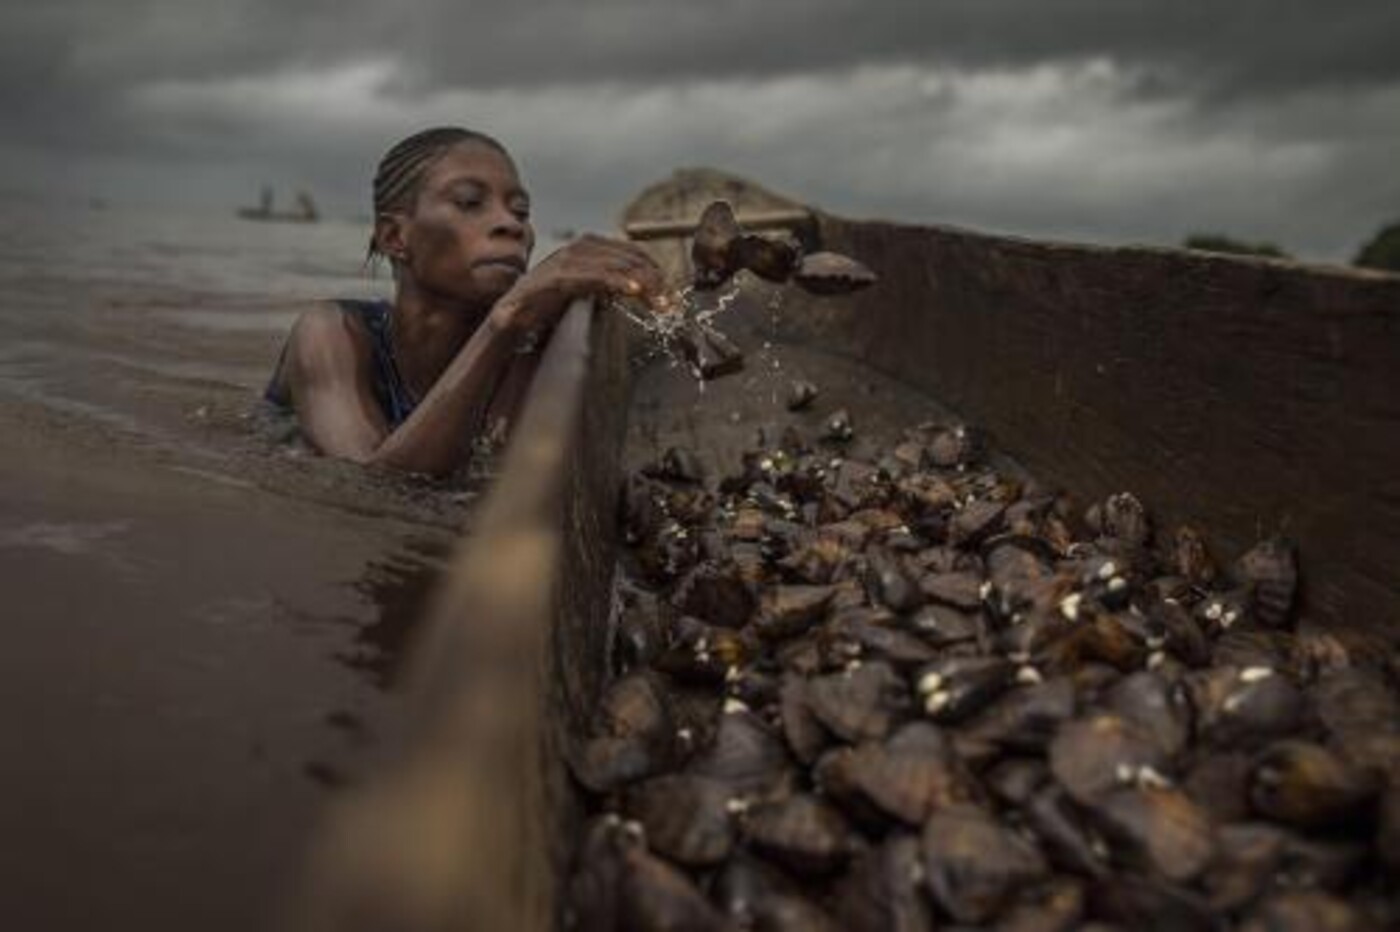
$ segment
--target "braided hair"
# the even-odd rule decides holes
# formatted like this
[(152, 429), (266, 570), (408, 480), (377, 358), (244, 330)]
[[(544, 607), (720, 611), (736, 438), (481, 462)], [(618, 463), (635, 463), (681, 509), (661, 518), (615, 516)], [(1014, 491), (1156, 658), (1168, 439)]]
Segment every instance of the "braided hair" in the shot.
[[(487, 145), (508, 156), (506, 149), (499, 141), (484, 133), (459, 127), (434, 127), (416, 133), (395, 144), (380, 160), (373, 182), (373, 205), (376, 222), (382, 214), (412, 208), (428, 168), (455, 145), (472, 141)], [(377, 244), (377, 231), (372, 231), (366, 261), (370, 262), (384, 256)]]

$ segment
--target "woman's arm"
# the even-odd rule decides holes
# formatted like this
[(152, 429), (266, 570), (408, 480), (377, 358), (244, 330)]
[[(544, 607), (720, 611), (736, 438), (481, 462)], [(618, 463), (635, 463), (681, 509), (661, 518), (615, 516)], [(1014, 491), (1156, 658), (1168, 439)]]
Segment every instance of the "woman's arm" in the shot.
[(630, 244), (587, 235), (562, 248), (520, 279), (499, 301), (406, 420), (390, 432), (372, 392), (371, 356), (366, 339), (333, 307), (319, 307), (302, 315), (289, 338), (287, 381), (304, 435), (323, 453), (367, 464), (438, 475), (448, 474), (467, 462), (479, 412), (486, 406), (502, 372), (515, 358), (515, 349), (530, 331), (550, 330), (571, 301), (577, 297), (613, 293), (648, 298), (662, 293), (662, 274), (645, 252)]

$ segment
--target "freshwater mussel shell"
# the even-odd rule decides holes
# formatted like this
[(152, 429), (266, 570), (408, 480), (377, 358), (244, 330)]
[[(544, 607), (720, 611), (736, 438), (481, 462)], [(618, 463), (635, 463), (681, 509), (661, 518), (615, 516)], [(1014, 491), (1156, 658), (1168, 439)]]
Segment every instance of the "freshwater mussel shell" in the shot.
[(696, 565), (679, 581), (672, 598), (672, 603), (682, 614), (695, 617), (711, 625), (727, 628), (741, 628), (747, 623), (756, 606), (756, 600), (735, 564), (706, 560)]
[(742, 371), (746, 365), (743, 351), (731, 340), (718, 330), (690, 321), (679, 329), (674, 338), (682, 355), (702, 380), (708, 381)]
[(1026, 806), (1035, 794), (1052, 779), (1048, 766), (1041, 757), (1006, 756), (994, 764), (982, 776), (982, 782), (995, 800), (1006, 807), (1019, 808)]
[(961, 424), (937, 430), (930, 438), (926, 450), (929, 464), (935, 467), (946, 469), (971, 466), (978, 462), (982, 455), (984, 446), (981, 434)]
[(662, 525), (655, 535), (640, 539), (633, 551), (637, 565), (644, 579), (656, 585), (665, 585), (697, 563), (701, 559), (699, 538), (677, 523), (671, 522)]
[[(917, 473), (901, 477), (895, 482), (895, 498), (905, 512), (917, 523), (922, 523), (929, 532), (926, 536), (941, 541), (946, 534), (946, 511), (955, 504), (957, 492), (945, 479), (928, 473)], [(961, 554), (961, 551), (951, 551), (952, 554)]]
[(685, 771), (696, 776), (711, 778), (725, 784), (733, 795), (748, 798), (782, 791), (792, 783), (795, 774), (782, 739), (752, 712), (740, 709), (723, 714), (710, 744), (699, 751), (689, 762)]
[(1144, 548), (1151, 542), (1153, 531), (1152, 522), (1147, 510), (1138, 498), (1128, 491), (1109, 496), (1101, 505), (1100, 530), (1102, 534), (1119, 542), (1131, 549)]
[(723, 862), (732, 851), (737, 833), (729, 807), (732, 796), (729, 786), (716, 780), (687, 774), (666, 774), (635, 784), (626, 791), (625, 814), (642, 825), (647, 843), (651, 849), (679, 864), (700, 867), (716, 865)]
[(617, 787), (660, 771), (672, 763), (676, 753), (674, 717), (665, 691), (651, 673), (638, 671), (621, 676), (606, 689), (595, 712), (587, 736), (569, 753), (569, 765), (579, 782), (595, 793), (606, 793)]
[(1087, 822), (1081, 810), (1074, 805), (1062, 788), (1050, 783), (1028, 794), (1021, 808), (1021, 817), (1038, 839), (1050, 862), (1057, 868), (1083, 876), (1096, 878), (1105, 876), (1108, 872), (1107, 849), (1099, 836)]
[(1105, 929), (1149, 929), (1155, 932), (1197, 932), (1222, 928), (1219, 918), (1212, 913), (1209, 902), (1197, 892), (1153, 878), (1140, 877), (1127, 873), (1117, 873), (1090, 887), (1089, 913), (1111, 923)]
[(694, 283), (696, 287), (705, 290), (717, 288), (729, 279), (739, 269), (739, 258), (735, 245), (743, 233), (728, 202), (720, 200), (710, 203), (703, 211), (692, 241), (691, 258), (694, 269)]
[(613, 929), (619, 926), (621, 883), (624, 866), (616, 834), (621, 830), (622, 820), (614, 813), (591, 818), (581, 831), (581, 839), (574, 856), (574, 864), (568, 882), (568, 924), (576, 928)]
[(739, 267), (743, 268), (768, 281), (778, 283), (786, 282), (797, 268), (802, 252), (800, 244), (790, 236), (772, 237), (749, 233), (740, 235), (730, 248)]
[(985, 626), (980, 614), (961, 610), (941, 605), (925, 605), (902, 622), (906, 627), (935, 648), (943, 648), (977, 641), (985, 633)]
[(634, 547), (645, 541), (654, 540), (660, 533), (666, 517), (659, 503), (661, 485), (635, 475), (629, 475), (623, 487), (621, 504), (624, 543)]
[(938, 652), (923, 639), (894, 625), (894, 618), (882, 609), (850, 609), (835, 613), (823, 632), (828, 636), (839, 636), (859, 649), (861, 657), (886, 661), (902, 671), (930, 662), (936, 658)]
[(898, 613), (907, 613), (919, 607), (925, 599), (916, 581), (912, 578), (899, 557), (884, 548), (872, 546), (865, 551), (866, 566), (864, 580), (867, 593), (875, 604), (883, 605)]
[(1308, 693), (1327, 734), (1326, 743), (1359, 766), (1389, 774), (1400, 774), (1400, 699), (1378, 671), (1355, 668), (1327, 672)]
[(1243, 820), (1251, 815), (1249, 792), (1252, 755), (1248, 752), (1223, 749), (1202, 749), (1185, 768), (1180, 783), (1181, 788), (1191, 799), (1208, 812), (1218, 824)]
[(1219, 747), (1257, 747), (1273, 739), (1293, 733), (1298, 727), (1306, 710), (1306, 701), (1300, 690), (1285, 677), (1269, 667), (1239, 667), (1223, 666), (1189, 673), (1184, 681), (1195, 715), (1196, 736), (1201, 742)]
[(1080, 620), (1070, 632), (1054, 641), (1045, 651), (1045, 663), (1051, 670), (1068, 671), (1092, 662), (1104, 663), (1124, 673), (1142, 669), (1152, 651), (1125, 616), (1098, 612), (1087, 612), (1081, 608)]
[(1172, 758), (1184, 751), (1192, 737), (1192, 723), (1193, 711), (1187, 693), (1156, 672), (1140, 671), (1127, 676), (1111, 687), (1104, 699), (1104, 705), (1111, 711), (1136, 724), (1156, 739), (1165, 755)]
[(1200, 875), (1210, 863), (1215, 853), (1214, 825), (1208, 813), (1193, 803), (1184, 793), (1172, 788), (1145, 787), (1120, 789), (1110, 793), (1090, 808), (1096, 823), (1117, 852), (1121, 853), (1131, 864), (1174, 882), (1188, 882)]
[(1373, 927), (1360, 913), (1344, 900), (1320, 891), (1310, 890), (1281, 891), (1263, 901), (1240, 926), (1241, 932), (1360, 932)]
[(825, 296), (845, 295), (869, 287), (877, 281), (876, 275), (867, 267), (851, 257), (828, 251), (810, 253), (802, 257), (792, 275), (792, 280), (809, 293)]
[(988, 922), (1009, 902), (1015, 892), (1043, 878), (1048, 872), (1048, 865), (1038, 849), (983, 810), (970, 806), (956, 806), (938, 810), (925, 823), (921, 840), (927, 886), (938, 905), (958, 922), (972, 924)]
[(671, 733), (673, 720), (666, 690), (654, 675), (648, 672), (640, 671), (619, 677), (606, 688), (599, 702), (591, 723), (590, 730), (591, 735), (624, 738), (636, 738), (646, 741), (665, 741)]
[(615, 668), (618, 673), (644, 669), (655, 660), (665, 645), (667, 635), (666, 626), (653, 600), (641, 600), (628, 603), (625, 598), (619, 616), (613, 642)]
[(1343, 825), (1358, 820), (1371, 812), (1379, 787), (1373, 774), (1353, 765), (1325, 747), (1311, 742), (1293, 739), (1277, 742), (1264, 749), (1254, 761), (1251, 777), (1250, 800), (1260, 814), (1284, 823), (1307, 829)]
[(1146, 615), (1165, 635), (1164, 649), (1188, 666), (1195, 668), (1207, 665), (1211, 660), (1211, 645), (1200, 625), (1178, 600), (1172, 599), (1153, 602), (1147, 608)]
[(978, 573), (966, 571), (950, 571), (946, 572), (927, 573), (919, 579), (919, 586), (928, 599), (937, 603), (965, 611), (974, 611), (980, 609), (983, 598), (984, 579)]
[(854, 427), (852, 417), (849, 411), (844, 408), (839, 408), (826, 418), (822, 426), (822, 439), (835, 443), (848, 443), (854, 436)]
[(1017, 615), (989, 637), (993, 652), (1019, 661), (1043, 664), (1049, 669), (1063, 671), (1064, 665), (1056, 660), (1056, 643), (1074, 632), (1076, 624), (1066, 619), (1060, 611), (1046, 612), (1034, 610), (1027, 613)]
[(841, 932), (840, 927), (832, 916), (806, 896), (792, 893), (788, 894), (775, 894), (762, 897), (755, 903), (752, 912), (752, 932)]
[(583, 740), (569, 754), (568, 763), (571, 771), (580, 784), (596, 794), (605, 794), (629, 783), (662, 771), (670, 762), (665, 754), (653, 744), (634, 738), (624, 738), (609, 736), (598, 736)]
[(922, 712), (936, 723), (953, 724), (964, 721), (985, 708), (1016, 682), (1017, 666), (1004, 658), (985, 656), (965, 657), (949, 656), (935, 661), (919, 669), (916, 681)]
[(1212, 906), (1218, 910), (1234, 912), (1249, 905), (1271, 886), (1283, 858), (1287, 839), (1286, 831), (1279, 826), (1261, 822), (1241, 822), (1221, 825), (1216, 832), (1217, 856), (1209, 871), (1202, 877), (1202, 884), (1208, 895)]
[(1371, 862), (1373, 852), (1369, 846), (1359, 839), (1336, 835), (1287, 831), (1285, 835), (1281, 861), (1276, 874), (1276, 882), (1281, 886), (1312, 887), (1341, 892), (1350, 887), (1362, 868)]
[(789, 385), (785, 404), (788, 411), (800, 411), (810, 407), (820, 393), (819, 387), (812, 381), (805, 379), (795, 379)]
[(844, 928), (856, 932), (931, 932), (935, 924), (921, 882), (923, 871), (918, 835), (898, 833), (890, 836), (880, 845), (858, 855), (836, 891), (837, 914)]
[(1060, 601), (1058, 597), (1068, 594), (1063, 584), (1052, 581), (1054, 554), (1047, 554), (1043, 543), (1037, 538), (1018, 535), (1003, 535), (986, 543), (983, 548), (983, 558), (994, 595), (992, 601), (998, 615), (1006, 619), (1023, 610), (1033, 607), (1047, 609)]
[(854, 742), (885, 737), (897, 721), (908, 716), (911, 704), (907, 686), (890, 665), (880, 661), (857, 664), (851, 669), (812, 678), (807, 685), (807, 705), (821, 724), (844, 741)]
[(1400, 698), (1379, 671), (1356, 667), (1348, 669), (1324, 672), (1317, 680), (1310, 691), (1310, 698), (1320, 720), (1332, 739), (1345, 746), (1362, 745), (1365, 738), (1378, 732), (1394, 734), (1400, 732)]
[(966, 733), (974, 738), (992, 743), (1010, 753), (1042, 754), (1062, 723), (1076, 715), (1078, 705), (1073, 682), (1066, 676), (1057, 676), (1040, 682), (1015, 686), (994, 701), (967, 724)]
[(1170, 761), (1153, 735), (1120, 716), (1103, 712), (1064, 723), (1050, 743), (1048, 757), (1052, 773), (1075, 801), (1090, 806), (1115, 789), (1139, 779), (1145, 768), (1159, 776), (1170, 773)]
[(1212, 592), (1195, 602), (1192, 608), (1193, 616), (1202, 629), (1212, 636), (1217, 636), (1228, 632), (1237, 626), (1246, 626), (1252, 618), (1248, 593), (1239, 589), (1233, 590)]
[(696, 932), (722, 932), (726, 925), (724, 918), (686, 874), (659, 858), (651, 856), (640, 844), (624, 850), (619, 900), (619, 928), (631, 930), (692, 930)]
[(611, 814), (592, 819), (585, 829), (569, 885), (569, 926), (585, 929), (622, 929), (635, 930), (684, 929), (696, 932), (717, 932), (724, 928), (723, 917), (685, 874), (647, 852), (642, 828)]
[(827, 733), (811, 710), (807, 698), (807, 678), (801, 675), (789, 672), (782, 675), (779, 694), (779, 713), (783, 734), (792, 753), (802, 764), (811, 765), (830, 741)]
[(726, 674), (725, 683), (727, 696), (742, 703), (749, 708), (765, 714), (779, 706), (781, 691), (782, 673), (763, 669), (756, 665), (737, 668), (733, 668)]
[(932, 812), (950, 805), (977, 801), (981, 795), (978, 785), (955, 756), (945, 736), (930, 723), (914, 722), (905, 725), (885, 742), (867, 741), (852, 747), (840, 747), (825, 754), (818, 763), (814, 775), (826, 794), (843, 805), (858, 821), (871, 826), (886, 823), (889, 817), (919, 827)]
[(1084, 923), (1086, 900), (1085, 884), (1077, 879), (1064, 875), (1057, 875), (1047, 882), (1022, 893), (1015, 904), (1000, 918), (996, 926), (997, 932), (1071, 932), (1075, 930), (1094, 931)]
[(796, 896), (799, 892), (798, 884), (786, 872), (740, 847), (715, 873), (711, 887), (712, 896), (722, 912), (740, 928), (748, 929), (754, 926), (754, 912), (757, 904), (770, 898)]
[(748, 632), (708, 625), (696, 618), (681, 616), (672, 622), (666, 647), (655, 660), (655, 668), (683, 682), (698, 684), (723, 682), (731, 669), (743, 666), (755, 655), (757, 649)]
[(1297, 637), (1292, 632), (1260, 628), (1248, 622), (1216, 636), (1212, 646), (1212, 664), (1216, 666), (1257, 667), (1269, 667), (1296, 680), (1302, 680)]
[(853, 852), (852, 843), (855, 836), (846, 820), (834, 806), (809, 793), (796, 793), (785, 797), (754, 804), (745, 811), (742, 822), (744, 836), (753, 850), (801, 875), (827, 874), (839, 868)]
[(1217, 579), (1218, 569), (1207, 547), (1204, 536), (1196, 529), (1188, 525), (1179, 526), (1174, 534), (1170, 559), (1171, 569), (1191, 585), (1198, 587), (1208, 587)]
[(1001, 502), (983, 499), (975, 499), (954, 512), (948, 526), (948, 536), (951, 544), (964, 548), (971, 548), (1003, 528), (1006, 505)]
[(1250, 590), (1254, 615), (1267, 626), (1280, 627), (1290, 622), (1299, 583), (1296, 545), (1292, 541), (1279, 537), (1272, 537), (1258, 543), (1239, 558), (1235, 565), (1234, 574)]
[(838, 592), (834, 585), (780, 585), (769, 588), (760, 595), (758, 612), (753, 622), (754, 631), (763, 639), (778, 640), (799, 635), (825, 618), (829, 607)]

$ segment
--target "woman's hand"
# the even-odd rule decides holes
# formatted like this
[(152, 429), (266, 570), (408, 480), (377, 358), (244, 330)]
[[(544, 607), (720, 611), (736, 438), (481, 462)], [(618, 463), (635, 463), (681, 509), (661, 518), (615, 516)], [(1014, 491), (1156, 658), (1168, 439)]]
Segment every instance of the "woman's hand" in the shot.
[(653, 304), (665, 291), (664, 277), (658, 266), (644, 250), (632, 243), (591, 234), (586, 234), (556, 251), (520, 278), (510, 290), (497, 301), (489, 317), (490, 324), (501, 333), (522, 337), (551, 329), (571, 302), (576, 298), (611, 294), (634, 297)]

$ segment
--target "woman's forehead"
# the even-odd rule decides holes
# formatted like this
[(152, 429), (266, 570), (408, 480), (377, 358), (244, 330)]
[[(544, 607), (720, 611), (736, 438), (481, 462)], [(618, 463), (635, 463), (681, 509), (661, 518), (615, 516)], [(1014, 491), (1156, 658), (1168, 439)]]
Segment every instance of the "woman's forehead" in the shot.
[(461, 181), (475, 181), (507, 189), (517, 189), (522, 187), (515, 165), (509, 156), (494, 146), (476, 141), (466, 141), (454, 145), (446, 151), (430, 167), (428, 180), (431, 187), (445, 188)]

